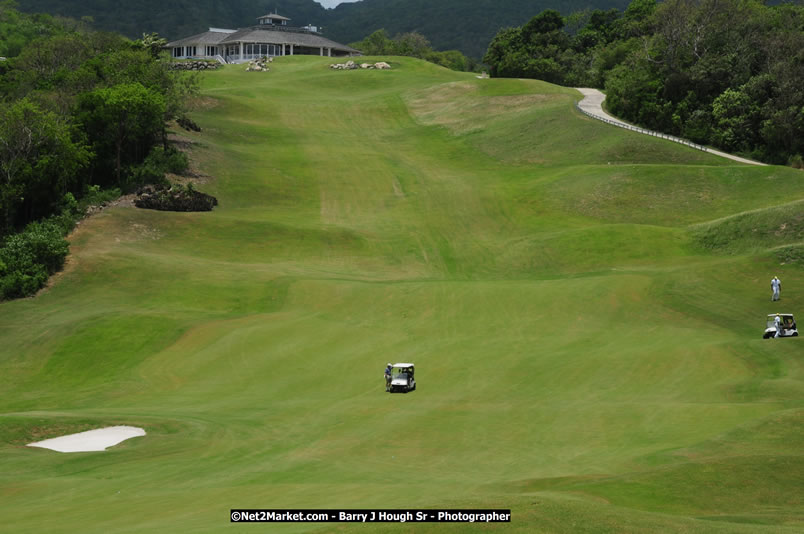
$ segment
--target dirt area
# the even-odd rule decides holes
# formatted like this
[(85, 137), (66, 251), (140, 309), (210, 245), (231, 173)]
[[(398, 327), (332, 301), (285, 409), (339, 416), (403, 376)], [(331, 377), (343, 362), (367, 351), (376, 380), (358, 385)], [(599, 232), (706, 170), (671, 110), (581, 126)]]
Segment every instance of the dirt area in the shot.
[(212, 177), (202, 172), (198, 167), (193, 154), (194, 149), (198, 146), (198, 142), (192, 138), (176, 133), (169, 133), (168, 140), (174, 147), (183, 152), (188, 156), (189, 167), (184, 175), (179, 175), (168, 173), (165, 177), (172, 183), (177, 183), (186, 186), (189, 182), (195, 185), (209, 183), (212, 179)]
[(205, 110), (212, 109), (220, 105), (220, 100), (207, 96), (196, 96), (191, 99), (189, 105), (190, 109), (195, 110)]
[[(171, 144), (188, 155), (189, 168), (185, 175), (166, 174), (166, 178), (173, 183), (178, 183), (185, 186), (189, 183), (193, 183), (193, 185), (209, 183), (213, 178), (203, 172), (198, 168), (192, 153), (198, 142), (192, 138), (176, 133), (170, 133), (167, 138)], [(122, 196), (115, 200), (101, 205), (92, 205), (87, 208), (86, 215), (83, 219), (77, 222), (75, 227), (65, 238), (72, 244), (85, 226), (92, 217), (110, 208), (135, 208), (134, 201), (137, 197), (136, 193)], [(49, 291), (66, 274), (70, 272), (75, 268), (77, 261), (71, 249), (65, 260), (64, 267), (58, 272), (53, 274), (48, 280), (44, 287), (39, 290), (31, 299)], [(160, 235), (154, 228), (135, 228), (142, 225), (133, 225), (134, 227), (128, 229), (130, 233), (140, 234), (143, 238), (159, 239)], [(202, 104), (213, 108), (217, 103), (216, 99), (206, 98), (200, 98)]]

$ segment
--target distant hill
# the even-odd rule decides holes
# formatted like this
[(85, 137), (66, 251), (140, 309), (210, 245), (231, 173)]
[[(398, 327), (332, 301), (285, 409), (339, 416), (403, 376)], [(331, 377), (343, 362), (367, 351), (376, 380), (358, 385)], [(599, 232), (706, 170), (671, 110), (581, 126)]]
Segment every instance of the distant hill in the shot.
[(482, 57), (490, 41), (500, 28), (520, 25), (545, 9), (554, 8), (565, 14), (586, 8), (598, 9), (625, 8), (630, 0), (437, 0), (371, 0), (342, 4), (334, 9), (326, 9), (313, 0), (178, 0), (171, 2), (160, 0), (140, 0), (136, 2), (123, 2), (108, 0), (19, 0), (20, 9), (30, 12), (42, 12), (78, 18), (91, 16), (97, 28), (121, 33), (131, 38), (137, 38), (143, 33), (157, 32), (168, 39), (176, 39), (204, 31), (210, 26), (235, 28), (255, 24), (256, 17), (275, 11), (292, 19), (293, 23), (301, 26), (311, 24), (323, 27), (326, 37), (345, 43), (358, 41), (374, 31), (383, 28), (392, 36), (402, 32), (416, 31), (426, 36), (438, 50), (457, 49), (474, 58)]
[(329, 37), (346, 42), (359, 40), (372, 30), (383, 28), (391, 35), (402, 32), (416, 31), (426, 36), (437, 50), (457, 49), (469, 56), (479, 59), (483, 56), (489, 43), (500, 28), (520, 26), (545, 9), (556, 9), (566, 15), (574, 11), (590, 8), (594, 9), (625, 8), (630, 0), (439, 0), (363, 0), (362, 2), (342, 4), (332, 11), (325, 27)]
[(18, 0), (19, 9), (30, 12), (41, 12), (78, 18), (89, 16), (93, 18), (97, 29), (117, 32), (131, 38), (138, 38), (144, 33), (157, 32), (170, 40), (181, 38), (207, 30), (210, 26), (228, 28), (242, 27), (256, 24), (256, 17), (276, 11), (293, 19), (293, 23), (302, 26), (322, 20), (327, 10), (313, 0), (176, 0), (168, 2), (163, 0), (139, 0), (132, 2), (121, 2), (113, 0)]

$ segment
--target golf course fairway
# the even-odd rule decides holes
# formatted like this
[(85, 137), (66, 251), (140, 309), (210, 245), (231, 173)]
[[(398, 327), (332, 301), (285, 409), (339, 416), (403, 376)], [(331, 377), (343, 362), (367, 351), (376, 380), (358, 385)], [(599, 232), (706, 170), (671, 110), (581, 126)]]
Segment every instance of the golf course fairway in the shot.
[[(767, 313), (804, 313), (804, 172), (784, 167), (743, 165), (677, 144), (612, 127), (584, 116), (575, 108), (579, 92), (533, 80), (482, 79), (409, 58), (386, 58), (392, 70), (335, 71), (326, 57), (277, 58), (269, 72), (247, 72), (240, 64), (201, 74), (201, 95), (192, 116), (203, 132), (177, 131), (204, 178), (196, 187), (219, 198), (220, 205), (208, 213), (173, 213), (114, 206), (83, 222), (72, 236), (67, 268), (36, 298), (0, 303), (0, 530), (14, 533), (255, 532), (577, 532), (792, 533), (804, 530), (804, 346), (799, 338), (762, 340)], [(508, 524), (231, 524), (231, 508), (501, 508), (513, 511)], [(25, 446), (34, 441), (115, 425), (139, 427), (148, 433), (101, 452), (62, 453)], [(384, 391), (382, 372), (387, 362), (415, 362), (417, 391), (391, 395)], [(771, 303), (770, 279), (782, 279), (781, 302)]]

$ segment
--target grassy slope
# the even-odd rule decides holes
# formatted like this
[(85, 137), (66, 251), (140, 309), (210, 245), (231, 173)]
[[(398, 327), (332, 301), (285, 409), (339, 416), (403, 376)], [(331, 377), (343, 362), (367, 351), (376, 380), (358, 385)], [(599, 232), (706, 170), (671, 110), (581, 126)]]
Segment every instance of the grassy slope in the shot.
[[(113, 208), (85, 223), (74, 235), (72, 264), (53, 288), (35, 299), (0, 304), (0, 375), (0, 516), (18, 532), (250, 531), (227, 524), (230, 507), (332, 507), (476, 506), (513, 508), (514, 523), (492, 527), (461, 525), (420, 526), (416, 530), (446, 532), (501, 530), (523, 532), (791, 532), (802, 526), (802, 347), (798, 340), (760, 340), (773, 274), (784, 280), (783, 310), (802, 310), (801, 260), (781, 264), (773, 251), (738, 245), (713, 255), (700, 241), (705, 222), (755, 210), (772, 210), (769, 225), (789, 212), (775, 206), (804, 197), (804, 178), (790, 169), (740, 166), (663, 141), (608, 127), (574, 112), (575, 92), (535, 81), (482, 80), (403, 58), (390, 71), (329, 71), (325, 59), (297, 57), (277, 61), (269, 74), (245, 73), (240, 66), (204, 75), (205, 92), (216, 104), (198, 113), (195, 158), (216, 179), (204, 187), (222, 202), (213, 213), (181, 214)], [(111, 424), (141, 424), (149, 433), (106, 452), (66, 455), (23, 447), (29, 440)], [(380, 370), (389, 361), (415, 361), (421, 388), (410, 396), (383, 394)], [(315, 525), (274, 525), (271, 531), (312, 531)], [(788, 234), (779, 241), (769, 232), (768, 248), (791, 244)], [(784, 200), (773, 191), (780, 179), (786, 184)]]

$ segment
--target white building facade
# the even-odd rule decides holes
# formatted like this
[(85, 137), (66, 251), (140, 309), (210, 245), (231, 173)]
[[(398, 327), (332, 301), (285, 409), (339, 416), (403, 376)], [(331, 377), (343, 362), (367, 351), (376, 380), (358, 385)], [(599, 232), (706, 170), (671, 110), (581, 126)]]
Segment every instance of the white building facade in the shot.
[(348, 46), (327, 39), (320, 35), (315, 27), (294, 28), (288, 25), (289, 19), (277, 14), (270, 14), (258, 18), (258, 26), (234, 30), (219, 28), (211, 28), (206, 32), (169, 43), (164, 47), (170, 50), (174, 59), (215, 59), (228, 63), (239, 63), (262, 57), (272, 57), (290, 55), (316, 55), (332, 57), (339, 57), (360, 55), (359, 51)]

